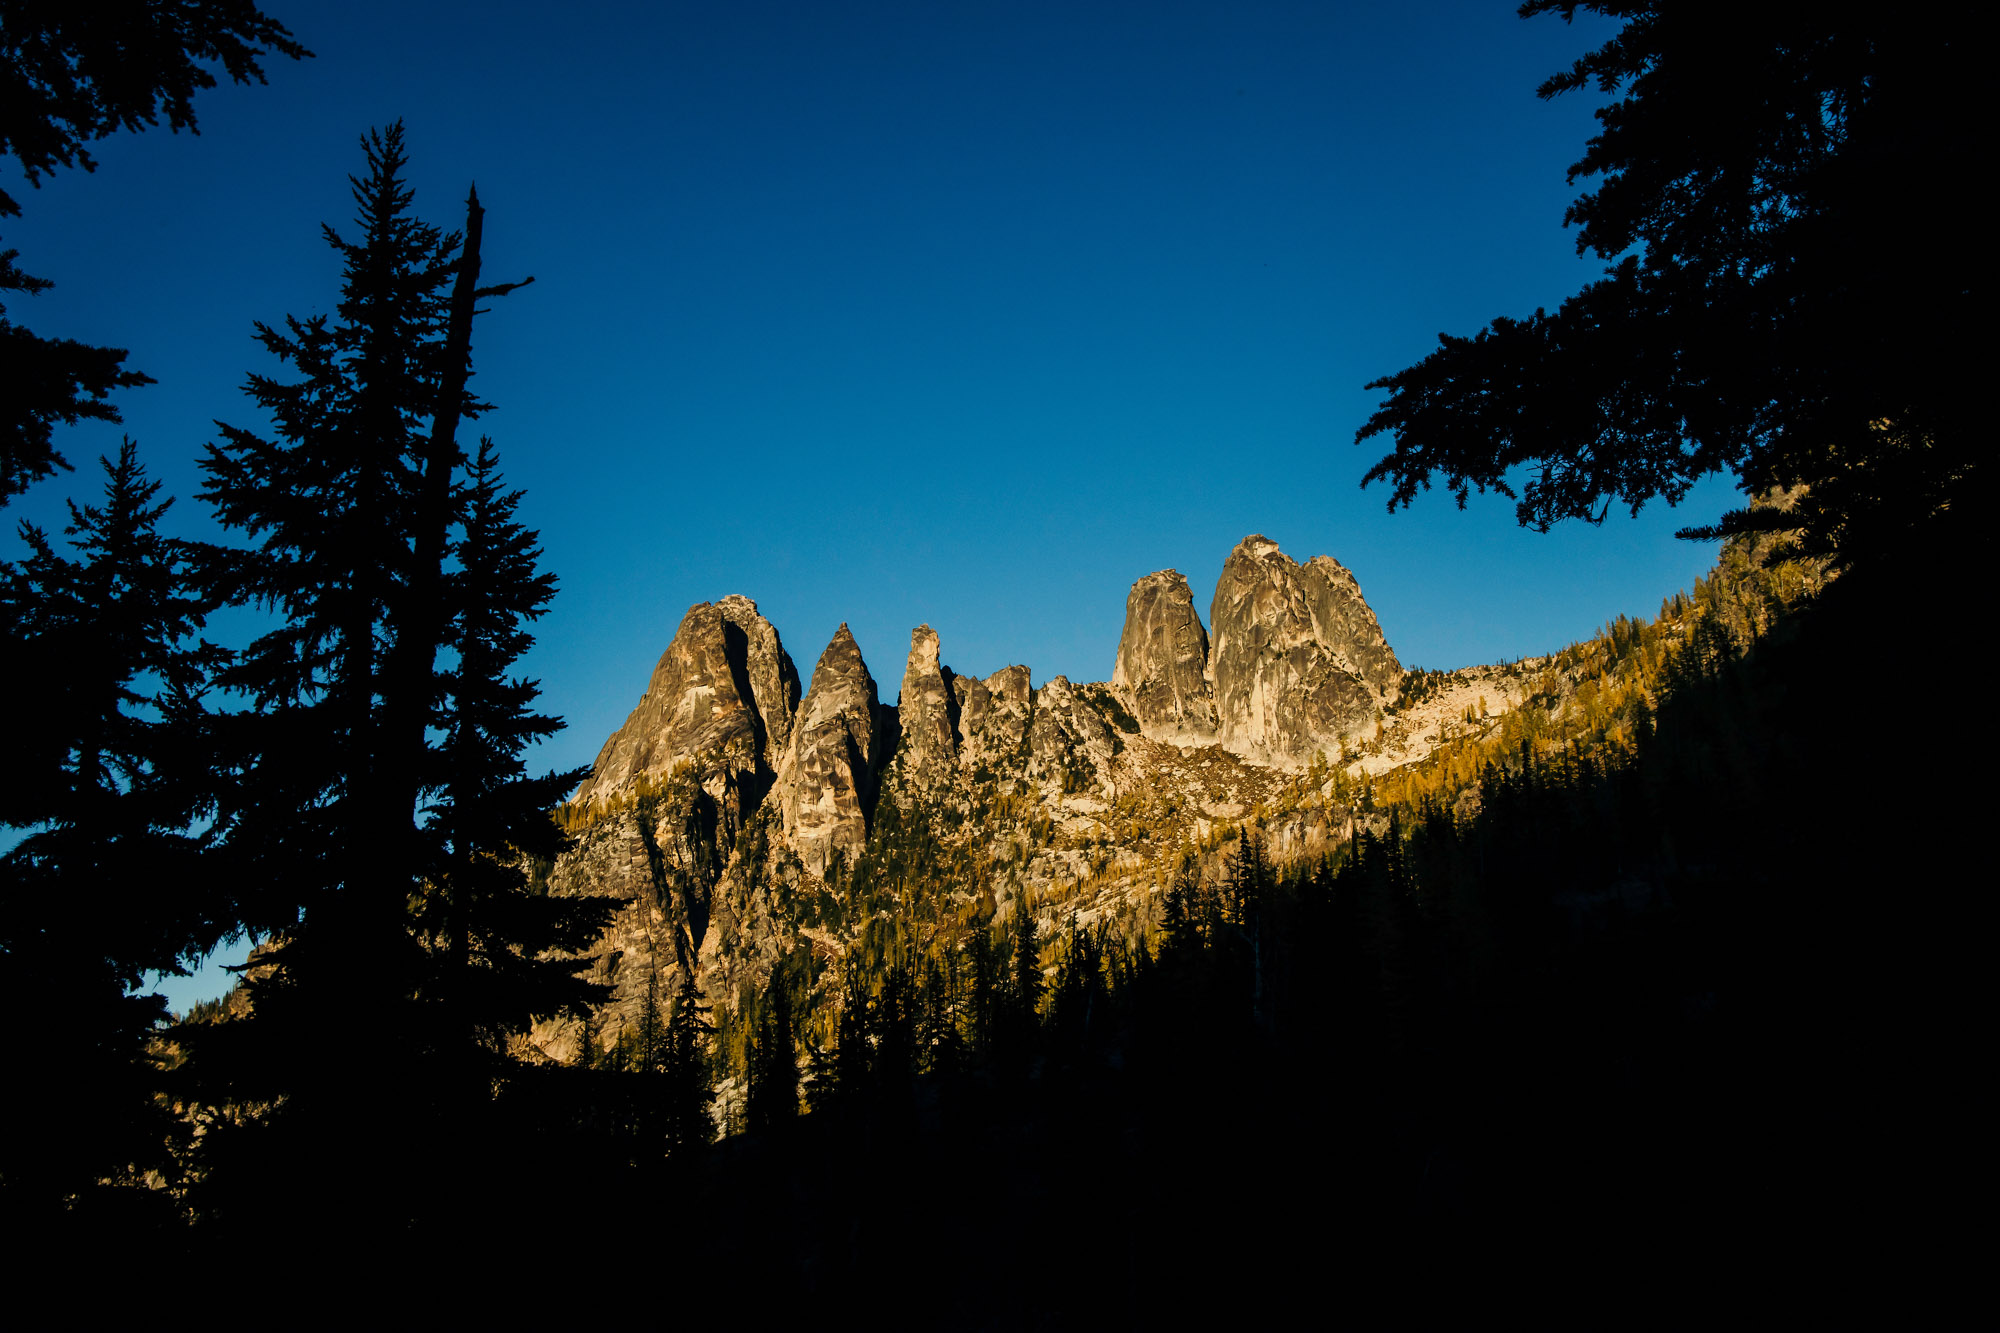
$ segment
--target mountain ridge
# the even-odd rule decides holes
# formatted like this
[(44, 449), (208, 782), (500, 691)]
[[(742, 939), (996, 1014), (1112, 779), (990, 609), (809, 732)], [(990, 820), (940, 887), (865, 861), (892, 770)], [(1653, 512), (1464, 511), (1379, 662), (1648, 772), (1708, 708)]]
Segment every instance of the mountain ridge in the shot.
[[(1266, 536), (1252, 533), (1226, 556), (1205, 627), (1177, 570), (1136, 579), (1109, 679), (1078, 684), (1059, 674), (1040, 683), (1019, 663), (981, 678), (956, 674), (930, 625), (913, 628), (896, 704), (882, 704), (874, 675), (844, 623), (820, 655), (805, 688), (777, 629), (741, 594), (689, 607), (641, 697), (559, 817), (578, 835), (576, 848), (548, 869), (552, 892), (607, 894), (625, 900), (592, 965), (616, 996), (590, 1027), (599, 1042), (635, 1027), (663, 969), (694, 968), (711, 1000), (729, 997), (806, 944), (825, 962), (863, 946), (875, 910), (858, 905), (856, 880), (876, 874), (868, 856), (885, 817), (902, 829), (917, 825), (952, 869), (921, 888), (921, 910), (902, 892), (893, 910), (943, 925), (1061, 896), (1075, 921), (1142, 933), (1155, 927), (1159, 894), (1180, 858), (1215, 854), (1248, 815), (1260, 819), (1271, 854), (1284, 859), (1323, 852), (1354, 831), (1358, 811), (1335, 793), (1430, 752), (1420, 721), (1442, 708), (1466, 709), (1482, 681), (1485, 709), (1502, 711), (1527, 692), (1471, 667), (1430, 700), (1423, 718), (1396, 716), (1405, 674), (1351, 572), (1326, 554), (1296, 563)], [(531, 1041), (548, 1058), (574, 1059), (584, 1024), (541, 1023)]]

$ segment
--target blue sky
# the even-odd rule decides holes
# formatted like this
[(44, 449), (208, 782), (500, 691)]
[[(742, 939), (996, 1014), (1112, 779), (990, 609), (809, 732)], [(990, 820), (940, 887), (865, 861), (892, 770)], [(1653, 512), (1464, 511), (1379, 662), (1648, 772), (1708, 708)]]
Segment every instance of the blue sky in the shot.
[[(1621, 612), (1648, 614), (1708, 566), (1714, 550), (1670, 535), (1728, 506), (1726, 483), (1700, 487), (1685, 506), (1542, 535), (1516, 528), (1508, 501), (1428, 497), (1396, 516), (1358, 482), (1381, 448), (1351, 441), (1378, 398), (1361, 387), (1494, 316), (1554, 305), (1597, 271), (1559, 224), (1594, 102), (1535, 99), (1535, 84), (1609, 33), (1606, 25), (1515, 18), (1512, 4), (982, 3), (482, 5), (266, 2), (318, 58), (272, 66), (268, 87), (220, 88), (198, 102), (201, 135), (125, 134), (101, 144), (99, 170), (16, 191), (26, 211), (2, 230), (25, 268), (59, 285), (9, 311), (38, 332), (130, 347), (130, 363), (161, 381), (121, 398), (128, 430), (173, 493), (182, 530), (210, 537), (193, 463), (215, 420), (261, 425), (240, 389), (247, 371), (273, 369), (250, 339), (251, 322), (329, 310), (339, 269), (317, 229), (347, 224), (359, 133), (400, 116), (407, 124), (420, 213), (455, 227), (468, 181), (487, 204), (487, 278), (537, 277), (482, 319), (474, 337), (478, 389), (500, 408), (485, 420), (563, 587), (528, 666), (570, 727), (538, 756), (548, 766), (585, 764), (630, 709), (687, 605), (738, 591), (757, 599), (805, 674), (843, 619), (892, 699), (913, 625), (931, 623), (953, 668), (982, 675), (1012, 662), (1086, 681), (1109, 676), (1130, 581), (1160, 567), (1185, 572), (1204, 611), (1223, 557), (1244, 534), (1263, 531), (1299, 560), (1324, 551), (1352, 568), (1404, 662), (1449, 667), (1558, 648)], [(61, 498), (96, 489), (88, 459), (114, 449), (120, 427), (85, 427), (62, 437), (77, 472), (11, 505), (9, 515), (58, 525)]]

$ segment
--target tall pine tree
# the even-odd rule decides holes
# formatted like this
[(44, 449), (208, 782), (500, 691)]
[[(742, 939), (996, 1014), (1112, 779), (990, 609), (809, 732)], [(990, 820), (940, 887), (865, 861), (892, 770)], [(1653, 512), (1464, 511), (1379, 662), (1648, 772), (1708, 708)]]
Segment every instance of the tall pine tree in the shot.
[(798, 1074), (791, 999), (783, 963), (774, 969), (764, 996), (752, 1064), (748, 1107), (751, 1128), (766, 1132), (779, 1130), (798, 1116)]
[[(220, 873), (234, 890), (241, 921), (268, 940), (252, 971), (250, 1019), (191, 1035), (191, 1077), (207, 1099), (260, 1109), (255, 1132), (216, 1136), (209, 1171), (216, 1208), (254, 1203), (277, 1158), (292, 1164), (285, 1187), (333, 1214), (357, 1206), (418, 1218), (454, 1185), (444, 1157), (471, 1171), (472, 1127), (504, 1066), (503, 1041), (538, 1016), (577, 1011), (598, 996), (565, 957), (587, 945), (604, 920), (599, 905), (535, 893), (523, 862), (559, 852), (563, 838), (545, 813), (577, 775), (525, 776), (522, 749), (561, 724), (530, 711), (538, 687), (512, 673), (554, 588), (487, 441), (469, 463), (456, 441), (459, 424), (485, 408), (467, 393), (475, 302), (518, 286), (478, 287), (483, 210), (472, 195), (464, 235), (447, 235), (412, 216), (400, 124), (364, 138), (368, 174), (354, 182), (358, 240), (325, 231), (345, 267), (336, 315), (257, 328), (260, 342), (300, 378), (252, 375), (247, 392), (273, 419), (271, 436), (229, 426), (207, 455), (204, 497), (253, 547), (212, 553), (217, 588), (276, 619), (220, 678), (250, 705), (215, 721), (216, 745), (232, 772), (219, 813)], [(386, 1102), (394, 1115), (357, 1115), (357, 1105)], [(407, 1185), (435, 1181), (429, 1203)]]
[(716, 1133), (711, 1111), (716, 1096), (707, 1049), (707, 1037), (714, 1030), (691, 968), (682, 969), (682, 977), (668, 1021), (664, 1074), (663, 1129), (668, 1157), (682, 1156), (712, 1141)]
[(156, 1106), (157, 1070), (146, 1047), (165, 1011), (160, 997), (135, 993), (146, 973), (181, 970), (230, 931), (229, 917), (197, 871), (208, 766), (193, 719), (205, 675), (219, 661), (216, 651), (192, 641), (211, 606), (187, 587), (188, 548), (157, 530), (172, 501), (160, 501), (128, 439), (106, 470), (103, 507), (70, 505), (67, 555), (33, 524), (20, 526), (30, 556), (19, 566), (0, 566), (0, 600), (14, 635), (9, 650), (33, 684), (12, 726), (0, 821), (26, 835), (0, 858), (0, 1002), (12, 1014), (46, 1016), (24, 1025), (14, 1063), (21, 1086), (0, 1104), (0, 1179), (12, 1204), (44, 1216), (52, 1205), (78, 1205), (167, 1164), (172, 1127)]

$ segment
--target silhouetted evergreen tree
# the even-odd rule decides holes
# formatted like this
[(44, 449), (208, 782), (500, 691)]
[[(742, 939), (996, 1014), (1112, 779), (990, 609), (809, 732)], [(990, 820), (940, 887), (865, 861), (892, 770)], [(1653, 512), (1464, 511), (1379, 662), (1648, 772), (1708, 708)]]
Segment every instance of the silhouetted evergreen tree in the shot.
[(967, 1045), (960, 1023), (961, 1002), (957, 954), (953, 952), (940, 957), (934, 954), (927, 957), (922, 982), (918, 991), (919, 1013), (917, 1039), (921, 1067), (925, 1073), (948, 1078), (960, 1072), (967, 1058)]
[[(1551, 314), (1497, 319), (1470, 339), (1446, 335), (1423, 362), (1370, 384), (1389, 395), (1356, 438), (1390, 433), (1395, 449), (1367, 474), (1391, 482), (1393, 508), (1440, 478), (1462, 501), (1472, 488), (1514, 496), (1510, 479), (1524, 473), (1519, 520), (1542, 528), (1565, 517), (1601, 521), (1610, 506), (1678, 501), (1701, 476), (1728, 470), (1749, 494), (1806, 484), (1795, 509), (1741, 509), (1707, 532), (1801, 528), (1809, 547), (1844, 559), (1937, 538), (1933, 521), (1986, 501), (1976, 477), (1986, 455), (1981, 286), (1964, 264), (1984, 230), (1976, 201), (1981, 45), (1923, 9), (1757, 6), (1729, 14), (1665, 3), (1528, 0), (1522, 14), (1597, 12), (1624, 22), (1616, 36), (1541, 84), (1544, 99), (1591, 88), (1614, 96), (1570, 178), (1599, 177), (1565, 215), (1607, 270)], [(1936, 181), (1920, 207), (1910, 207), (1907, 181)]]
[(764, 995), (750, 1072), (749, 1117), (751, 1128), (765, 1132), (777, 1130), (794, 1120), (798, 1113), (799, 1083), (792, 1016), (792, 1003), (782, 966), (775, 968)]
[(1066, 933), (1055, 983), (1050, 996), (1049, 1037), (1052, 1047), (1073, 1061), (1088, 1054), (1093, 1037), (1100, 1036), (1107, 1004), (1105, 966), (1106, 943), (1104, 929), (1079, 926), (1073, 918)]
[(657, 962), (648, 966), (647, 988), (637, 1041), (638, 1055), (635, 1065), (638, 1072), (645, 1074), (658, 1073), (667, 1060), (667, 1037), (668, 1027), (665, 998), (660, 991)]
[(973, 1055), (983, 1059), (992, 1053), (1001, 1019), (1003, 987), (1002, 971), (993, 936), (994, 927), (989, 912), (982, 912), (974, 917), (966, 944), (970, 989), (967, 1002), (969, 1041)]
[(1261, 835), (1253, 830), (1245, 830), (1237, 851), (1230, 856), (1223, 893), (1226, 917), (1241, 948), (1248, 985), (1248, 1012), (1252, 1022), (1261, 1025), (1265, 1017), (1265, 955), (1266, 901), (1272, 886), (1272, 874)]
[(813, 1088), (815, 1108), (854, 1102), (864, 1094), (868, 1085), (873, 1052), (870, 1037), (870, 999), (865, 978), (857, 961), (850, 959), (846, 968), (830, 1061), (816, 1075)]
[(1039, 931), (1025, 885), (1016, 899), (1013, 938), (1013, 972), (1009, 998), (1016, 1040), (1024, 1047), (1032, 1039), (1039, 1022), (1040, 1003), (1045, 984), (1040, 957)]
[(70, 506), (67, 555), (31, 524), (20, 529), (31, 554), (20, 566), (0, 566), (0, 599), (13, 632), (9, 647), (33, 682), (13, 724), (0, 821), (26, 833), (0, 860), (0, 1001), (10, 1013), (48, 1018), (24, 1024), (16, 1066), (23, 1084), (0, 1108), (0, 1180), (17, 1204), (37, 1210), (164, 1166), (172, 1126), (154, 1100), (160, 1082), (146, 1046), (165, 1013), (160, 997), (130, 993), (147, 974), (194, 963), (231, 928), (226, 904), (208, 891), (198, 865), (204, 838), (193, 829), (206, 807), (208, 763), (196, 720), (204, 679), (220, 655), (192, 641), (212, 605), (187, 587), (188, 549), (157, 531), (167, 508), (126, 440), (115, 463), (107, 459), (103, 506)]
[[(526, 626), (541, 615), (554, 594), (555, 576), (540, 571), (536, 536), (513, 519), (521, 493), (503, 491), (491, 440), (482, 439), (459, 499), (459, 540), (441, 587), (449, 617), (440, 644), (456, 658), (439, 682), (449, 693), (436, 721), (445, 734), (431, 761), (436, 766), (425, 829), (433, 857), (417, 922), (429, 945), (432, 994), (451, 1028), (439, 1040), (456, 1044), (476, 1066), (468, 1071), (475, 1086), (492, 1075), (478, 1053), (497, 1051), (504, 1034), (524, 1030), (535, 1017), (580, 1011), (603, 997), (603, 987), (581, 980), (569, 956), (593, 939), (608, 917), (611, 903), (588, 896), (555, 897), (532, 890), (527, 865), (532, 858), (554, 859), (567, 840), (548, 815), (586, 770), (529, 777), (520, 756), (528, 744), (559, 731), (561, 720), (532, 712), (538, 683), (510, 674), (533, 641)], [(648, 1043), (648, 1062), (656, 1060), (656, 1041)]]
[[(307, 1163), (294, 1188), (325, 1191), (326, 1208), (422, 1209), (412, 1182), (452, 1189), (426, 1158), (442, 1151), (476, 1171), (471, 1120), (490, 1093), (505, 1035), (600, 996), (564, 955), (589, 943), (610, 904), (535, 892), (525, 866), (560, 851), (564, 837), (544, 814), (577, 775), (524, 776), (521, 750), (560, 724), (529, 711), (537, 687), (511, 674), (553, 589), (487, 442), (468, 466), (455, 438), (459, 422), (483, 407), (465, 393), (476, 300), (512, 287), (478, 288), (483, 209), (469, 198), (466, 233), (450, 237), (412, 217), (400, 124), (365, 137), (368, 174), (354, 183), (359, 240), (326, 234), (345, 266), (337, 314), (257, 329), (265, 348), (301, 373), (294, 382), (252, 375), (249, 393), (274, 419), (271, 438), (230, 426), (207, 454), (204, 492), (223, 524), (255, 540), (254, 548), (212, 552), (210, 576), (219, 588), (279, 619), (218, 678), (253, 706), (215, 720), (216, 743), (233, 776), (220, 799), (218, 871), (244, 924), (270, 939), (250, 976), (251, 1017), (194, 1033), (188, 1076), (209, 1103), (272, 1107), (234, 1160), (227, 1137), (213, 1140), (215, 1197), (244, 1212), (271, 1153)], [(353, 1118), (351, 1086), (362, 1078), (402, 1106), (397, 1125)], [(365, 1065), (335, 1068), (319, 1056), (368, 1031)]]
[(1162, 928), (1165, 952), (1183, 954), (1198, 951), (1204, 943), (1203, 896), (1198, 862), (1191, 856), (1184, 856), (1179, 859), (1169, 880), (1162, 903)]
[(667, 1023), (666, 1053), (662, 1074), (665, 1085), (662, 1120), (665, 1146), (670, 1158), (710, 1143), (716, 1135), (711, 1110), (716, 1095), (707, 1047), (707, 1036), (714, 1030), (692, 971), (685, 968)]

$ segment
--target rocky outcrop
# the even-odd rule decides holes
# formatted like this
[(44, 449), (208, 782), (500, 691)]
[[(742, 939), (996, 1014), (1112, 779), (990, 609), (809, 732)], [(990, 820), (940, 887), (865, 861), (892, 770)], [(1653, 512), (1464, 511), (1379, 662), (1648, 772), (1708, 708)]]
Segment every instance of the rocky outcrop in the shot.
[(951, 682), (956, 707), (959, 732), (961, 762), (969, 768), (975, 761), (975, 754), (993, 711), (993, 694), (984, 682), (972, 677), (954, 676)]
[(1240, 542), (1225, 562), (1211, 608), (1210, 672), (1218, 720), (1219, 743), (1250, 761), (1284, 767), (1299, 767), (1316, 751), (1336, 749), (1342, 740), (1373, 726), (1396, 689), (1402, 673), (1351, 573), (1325, 555), (1301, 567), (1260, 534)]
[(1304, 567), (1303, 591), (1312, 614), (1315, 633), (1349, 672), (1359, 677), (1380, 701), (1393, 702), (1399, 689), (1404, 670), (1387, 642), (1374, 613), (1364, 599), (1354, 574), (1329, 555), (1315, 555)]
[(851, 864), (863, 849), (879, 771), (887, 760), (876, 685), (846, 624), (842, 624), (815, 666), (808, 691), (793, 721), (791, 738), (777, 775), (785, 831), (806, 867), (822, 876), (837, 852)]
[(1209, 639), (1193, 606), (1189, 583), (1178, 571), (1166, 570), (1147, 575), (1134, 584), (1128, 596), (1125, 621), (1111, 683), (1148, 738), (1173, 743), (1204, 744), (1214, 740), (1218, 729), (1213, 689), (1207, 672)]
[(731, 595), (718, 604), (700, 603), (689, 608), (656, 668), (642, 698), (620, 729), (608, 738), (575, 799), (586, 804), (626, 790), (642, 777), (661, 778), (682, 766), (693, 768), (704, 785), (727, 784), (760, 793), (777, 767), (797, 701), (797, 673), (775, 630), (748, 598)]
[(952, 683), (960, 704), (960, 728), (964, 741), (961, 752), (961, 765), (970, 772), (1002, 773), (1016, 771), (1025, 757), (1024, 748), (1034, 707), (1030, 670), (1022, 664), (1005, 667), (980, 681), (960, 676)]
[(1063, 793), (1088, 792), (1116, 795), (1110, 765), (1118, 747), (1112, 732), (1095, 708), (1083, 698), (1065, 677), (1058, 675), (1034, 692), (1032, 715), (1028, 732), (1030, 757), (1028, 767), (1029, 779), (1058, 787)]
[(938, 635), (926, 624), (914, 629), (898, 706), (900, 734), (896, 759), (899, 768), (914, 780), (950, 773), (956, 768), (961, 702), (953, 687), (952, 673), (940, 664)]
[(760, 755), (767, 771), (775, 772), (787, 746), (793, 717), (800, 703), (801, 687), (795, 664), (783, 648), (775, 627), (759, 613), (755, 601), (734, 593), (716, 604), (725, 621), (724, 636), (729, 660), (740, 674), (739, 687), (746, 684), (755, 705), (759, 734)]

